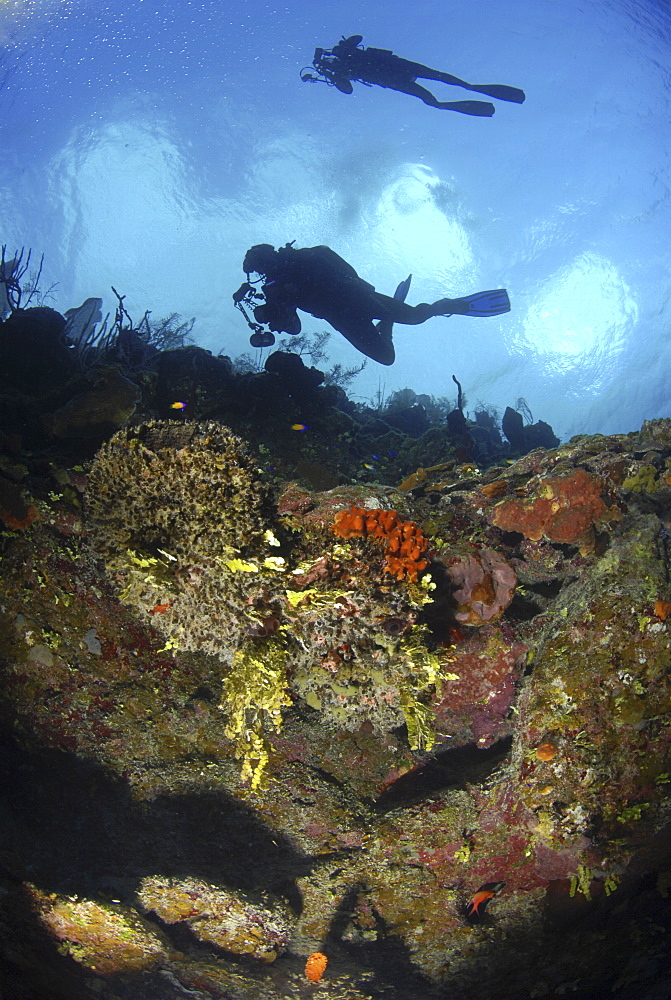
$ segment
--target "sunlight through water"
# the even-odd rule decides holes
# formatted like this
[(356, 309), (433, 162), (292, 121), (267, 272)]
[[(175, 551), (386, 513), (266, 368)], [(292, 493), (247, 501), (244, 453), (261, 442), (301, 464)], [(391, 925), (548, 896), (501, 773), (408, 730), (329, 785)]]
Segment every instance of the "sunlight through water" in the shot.
[(576, 388), (592, 393), (603, 384), (604, 374), (617, 365), (619, 354), (624, 350), (627, 340), (638, 319), (638, 307), (630, 289), (611, 262), (593, 253), (585, 253), (550, 277), (528, 309), (523, 324), (523, 334), (513, 346), (514, 350), (524, 355), (531, 351), (537, 356), (538, 364), (547, 375), (573, 373), (577, 381)]

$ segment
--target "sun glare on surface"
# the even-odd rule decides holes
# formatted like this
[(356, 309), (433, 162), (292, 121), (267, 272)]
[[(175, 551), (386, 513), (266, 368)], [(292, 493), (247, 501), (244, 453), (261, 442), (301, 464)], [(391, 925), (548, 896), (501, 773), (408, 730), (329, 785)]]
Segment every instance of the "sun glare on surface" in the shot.
[(529, 308), (523, 323), (523, 331), (516, 344), (518, 350), (535, 352), (548, 374), (556, 374), (578, 366), (600, 366), (612, 361), (625, 347), (628, 331), (637, 318), (638, 308), (630, 289), (613, 263), (595, 253), (587, 251), (556, 272), (539, 291), (539, 295)]

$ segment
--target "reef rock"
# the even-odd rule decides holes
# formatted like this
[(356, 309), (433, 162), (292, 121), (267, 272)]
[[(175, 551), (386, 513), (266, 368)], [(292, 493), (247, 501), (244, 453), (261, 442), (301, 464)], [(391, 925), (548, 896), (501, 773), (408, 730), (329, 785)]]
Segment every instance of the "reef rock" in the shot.
[(143, 878), (138, 894), (139, 900), (145, 909), (154, 913), (166, 924), (176, 924), (187, 921), (199, 940), (213, 944), (237, 955), (247, 955), (265, 962), (273, 962), (281, 952), (285, 951), (291, 938), (295, 922), (285, 904), (275, 901), (272, 909), (244, 896), (194, 879), (174, 879), (152, 876)]
[(76, 395), (53, 414), (49, 423), (52, 433), (59, 438), (93, 438), (103, 439), (126, 425), (132, 417), (141, 398), (141, 392), (138, 386), (118, 372), (110, 372), (102, 377), (92, 388)]

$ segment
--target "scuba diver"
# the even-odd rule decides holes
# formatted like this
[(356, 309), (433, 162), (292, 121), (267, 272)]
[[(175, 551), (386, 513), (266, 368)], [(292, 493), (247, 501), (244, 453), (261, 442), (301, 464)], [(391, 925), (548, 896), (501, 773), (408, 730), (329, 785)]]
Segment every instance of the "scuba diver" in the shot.
[[(242, 263), (247, 279), (233, 295), (234, 304), (240, 309), (253, 332), (249, 342), (255, 347), (271, 346), (275, 341), (273, 333), (299, 334), (301, 330), (299, 309), (327, 322), (338, 331), (361, 353), (383, 365), (391, 365), (395, 359), (392, 332), (393, 322), (417, 326), (433, 316), (460, 315), (478, 317), (499, 315), (511, 309), (506, 289), (486, 291), (454, 299), (447, 298), (411, 306), (405, 303), (412, 275), (400, 283), (393, 297), (382, 294), (359, 276), (352, 266), (327, 246), (295, 249), (291, 243), (278, 250), (268, 244), (258, 244), (249, 249)], [(256, 289), (250, 279), (251, 272), (261, 275), (261, 291)], [(248, 315), (247, 308), (252, 309), (254, 320)]]
[(492, 116), (495, 110), (494, 105), (488, 102), (475, 101), (441, 102), (427, 89), (416, 82), (418, 78), (440, 81), (495, 98), (522, 104), (526, 98), (523, 90), (505, 85), (472, 85), (454, 76), (397, 56), (390, 50), (360, 47), (362, 35), (354, 35), (343, 39), (330, 50), (316, 48), (312, 65), (317, 72), (317, 77), (307, 67), (300, 72), (302, 81), (325, 82), (347, 95), (353, 92), (352, 81), (389, 88), (418, 98), (431, 107), (450, 110), (473, 116)]

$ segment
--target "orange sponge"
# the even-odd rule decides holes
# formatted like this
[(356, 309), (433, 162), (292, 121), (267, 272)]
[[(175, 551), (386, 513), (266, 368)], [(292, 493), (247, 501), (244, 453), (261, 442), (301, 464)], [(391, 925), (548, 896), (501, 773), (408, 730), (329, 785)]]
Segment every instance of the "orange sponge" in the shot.
[(315, 952), (308, 957), (305, 968), (305, 975), (311, 982), (320, 982), (328, 962), (327, 956), (319, 952)]
[(395, 510), (369, 509), (355, 507), (337, 513), (333, 527), (334, 534), (344, 538), (350, 538), (359, 536), (373, 538), (385, 546), (385, 559), (384, 570), (400, 580), (406, 578), (411, 582), (416, 582), (418, 574), (428, 566), (428, 559), (421, 558), (428, 546), (428, 541), (417, 524), (411, 521), (402, 521)]

